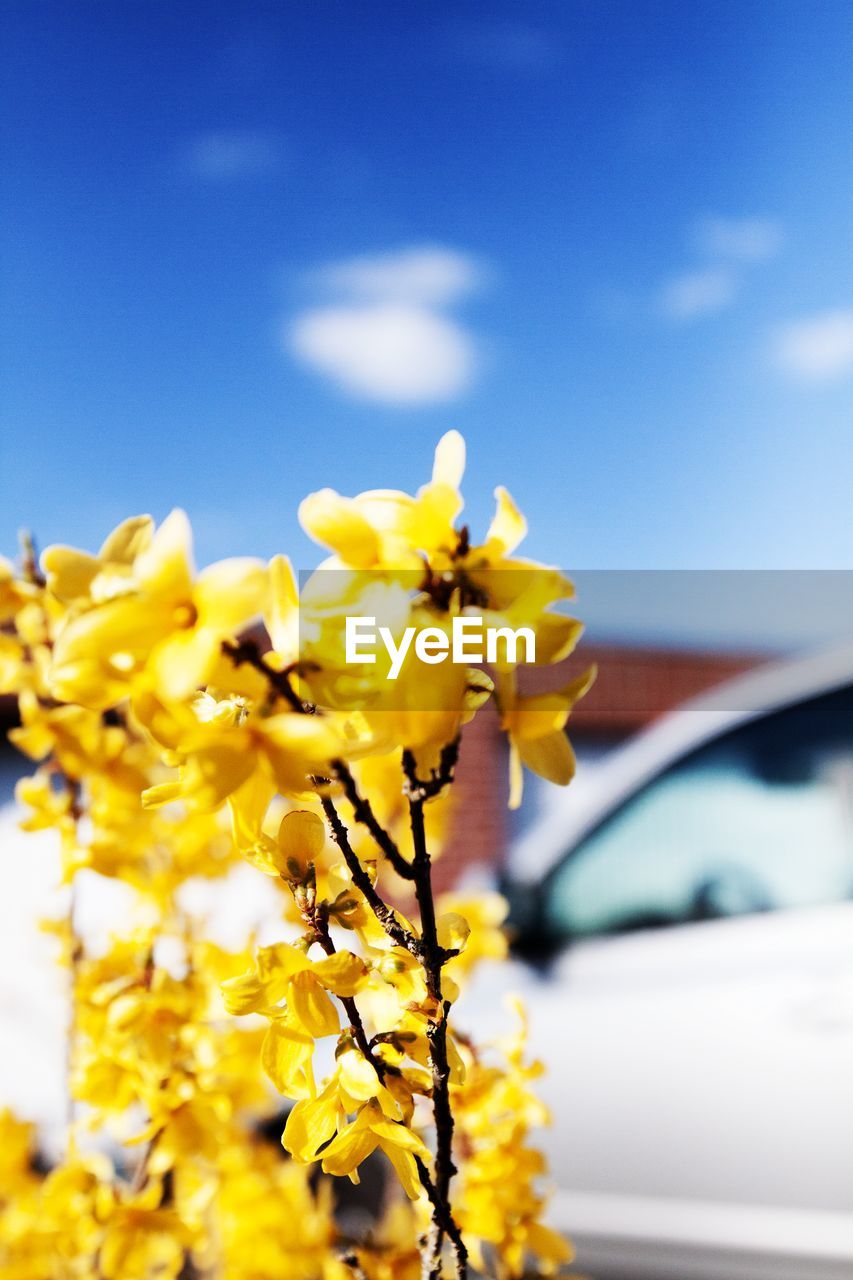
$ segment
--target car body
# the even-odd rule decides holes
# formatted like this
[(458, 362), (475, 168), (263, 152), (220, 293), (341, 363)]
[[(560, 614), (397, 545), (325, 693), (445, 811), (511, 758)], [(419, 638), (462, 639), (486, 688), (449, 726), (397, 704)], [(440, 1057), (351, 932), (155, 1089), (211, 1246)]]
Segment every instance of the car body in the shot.
[(579, 1268), (600, 1280), (835, 1280), (853, 1276), (853, 649), (768, 667), (720, 688), (660, 721), (601, 764), (574, 806), (570, 788), (552, 814), (531, 829), (514, 852), (516, 874), (534, 860), (550, 868), (533, 882), (512, 885), (517, 953), (508, 973), (484, 975), (458, 1012), (482, 1036), (499, 1025), (500, 991), (511, 987), (522, 995), (529, 1009), (532, 1050), (548, 1067), (541, 1088), (554, 1116), (545, 1144), (556, 1188), (551, 1219), (575, 1239)]

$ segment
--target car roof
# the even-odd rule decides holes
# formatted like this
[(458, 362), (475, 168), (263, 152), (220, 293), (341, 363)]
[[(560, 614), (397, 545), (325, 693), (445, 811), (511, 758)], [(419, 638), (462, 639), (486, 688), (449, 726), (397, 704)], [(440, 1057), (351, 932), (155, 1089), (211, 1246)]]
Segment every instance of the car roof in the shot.
[(762, 716), (853, 683), (853, 643), (801, 657), (768, 663), (749, 673), (720, 684), (664, 716), (611, 753), (582, 779), (583, 785), (561, 792), (545, 816), (525, 832), (512, 849), (511, 864), (515, 877), (529, 879), (532, 867), (537, 877), (548, 870), (586, 834), (650, 780), (700, 746), (730, 730)]

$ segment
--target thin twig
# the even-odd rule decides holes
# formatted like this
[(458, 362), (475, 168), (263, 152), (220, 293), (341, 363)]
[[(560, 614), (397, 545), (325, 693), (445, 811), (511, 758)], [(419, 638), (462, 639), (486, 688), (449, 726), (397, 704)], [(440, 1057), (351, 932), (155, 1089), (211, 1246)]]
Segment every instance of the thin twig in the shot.
[[(380, 1081), (384, 1081), (387, 1066), (375, 1054), (366, 1033), (362, 1018), (354, 997), (339, 996), (340, 1001), (348, 1016), (353, 1037), (363, 1056), (373, 1067)], [(317, 941), (328, 956), (336, 954), (336, 947), (330, 935), (327, 916), (321, 907), (316, 907), (303, 913), (306, 921), (310, 923)]]
[(388, 936), (395, 944), (404, 948), (414, 955), (419, 955), (420, 949), (419, 940), (399, 922), (394, 912), (383, 900), (372, 883), (368, 874), (351, 845), (347, 829), (330, 797), (322, 796), (321, 803), (334, 839), (340, 848), (356, 888), (360, 891)]
[(452, 780), (458, 753), (458, 738), (442, 749), (439, 767), (426, 782), (418, 778), (414, 754), (406, 749), (403, 754), (403, 768), (406, 779), (414, 850), (413, 866), (415, 891), (421, 915), (421, 957), (429, 993), (439, 1006), (441, 1016), (428, 1024), (427, 1035), (432, 1073), (432, 1098), (436, 1137), (433, 1225), (430, 1233), (428, 1254), (424, 1261), (424, 1275), (431, 1280), (437, 1280), (441, 1273), (441, 1252), (444, 1234), (448, 1236), (454, 1245), (458, 1280), (464, 1280), (467, 1269), (467, 1257), (452, 1215), (449, 1193), (451, 1179), (456, 1171), (452, 1157), (454, 1122), (450, 1099), (450, 1071), (447, 1042), (447, 1024), (450, 1007), (442, 992), (442, 970), (449, 953), (439, 944), (431, 876), (431, 860), (427, 844), (423, 811), (426, 798), (436, 794)]
[(24, 576), (28, 582), (38, 587), (46, 587), (46, 579), (39, 566), (37, 549), (34, 537), (29, 529), (21, 529), (19, 535), (19, 540), (21, 548), (22, 568)]
[(434, 1215), (441, 1223), (442, 1230), (446, 1233), (453, 1246), (456, 1257), (457, 1274), (464, 1277), (467, 1271), (468, 1253), (460, 1230), (446, 1204), (441, 1201), (428, 1169), (419, 1156), (414, 1156), (419, 1179), (433, 1208)]
[[(75, 1067), (75, 1052), (78, 1028), (77, 991), (80, 964), (84, 957), (83, 942), (77, 930), (76, 917), (78, 892), (75, 878), (72, 874), (69, 886), (68, 908), (66, 916), (69, 972), (68, 983), (69, 1015), (65, 1062), (66, 1080), (66, 1146), (71, 1151), (77, 1111), (73, 1088), (73, 1079)], [(68, 812), (74, 825), (75, 837), (83, 814), (80, 783), (57, 766), (58, 772), (67, 795), (69, 807)]]
[(354, 777), (351, 771), (344, 761), (336, 759), (332, 763), (332, 770), (342, 785), (346, 797), (353, 809), (355, 820), (365, 826), (398, 875), (407, 880), (413, 879), (413, 871), (411, 863), (404, 858), (395, 842), (376, 817), (369, 800), (361, 795)]
[(309, 702), (303, 701), (292, 687), (291, 676), (297, 667), (288, 667), (281, 671), (277, 671), (266, 663), (256, 643), (248, 638), (234, 642), (224, 641), (222, 645), (223, 652), (231, 659), (235, 666), (248, 665), (265, 677), (272, 689), (290, 705), (293, 710), (301, 714), (311, 714), (317, 709)]
[(410, 751), (404, 752), (403, 765), (407, 781), (406, 790), (410, 799), (425, 801), (436, 796), (453, 781), (458, 760), (461, 739), (458, 734), (452, 741), (444, 745), (440, 752), (438, 768), (431, 770), (430, 779), (418, 779), (414, 757)]

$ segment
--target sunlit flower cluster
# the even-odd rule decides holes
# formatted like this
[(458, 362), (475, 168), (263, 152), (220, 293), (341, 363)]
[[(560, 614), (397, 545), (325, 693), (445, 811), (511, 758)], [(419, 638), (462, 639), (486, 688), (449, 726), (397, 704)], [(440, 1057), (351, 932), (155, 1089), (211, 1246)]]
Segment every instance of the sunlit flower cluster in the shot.
[[(356, 615), (376, 617), (396, 635), (413, 625), (449, 634), (455, 618), (479, 615), (495, 626), (532, 629), (539, 663), (556, 663), (575, 647), (581, 626), (561, 609), (573, 590), (564, 574), (515, 555), (527, 525), (505, 489), (481, 543), (460, 522), (464, 445), (453, 431), (438, 444), (432, 479), (414, 495), (379, 489), (349, 499), (324, 489), (301, 504), (302, 526), (331, 553), (301, 587), (286, 558), (228, 560), (195, 573), (188, 518), (177, 510), (156, 527), (149, 517), (132, 517), (109, 535), (97, 555), (54, 545), (38, 561), (27, 546), (20, 569), (0, 560), (0, 692), (17, 694), (20, 722), (10, 737), (37, 768), (17, 789), (25, 830), (52, 830), (60, 843), (67, 914), (53, 924), (69, 979), (68, 1125), (64, 1158), (49, 1168), (36, 1155), (36, 1133), (7, 1113), (0, 1117), (0, 1274), (13, 1280), (142, 1280), (215, 1274), (229, 1280), (336, 1280), (349, 1274), (384, 1280), (465, 1271), (467, 1258), (501, 1279), (554, 1268), (570, 1256), (566, 1244), (543, 1224), (545, 1168), (527, 1133), (548, 1118), (530, 1089), (538, 1068), (525, 1060), (523, 1032), (488, 1050), (475, 1047), (452, 1016), (457, 996), (476, 965), (505, 955), (504, 902), (496, 895), (434, 897), (431, 871), (452, 815), (454, 773), (464, 726), (490, 702), (509, 741), (512, 805), (520, 802), (523, 766), (564, 785), (575, 770), (565, 724), (592, 671), (548, 694), (524, 695), (509, 654), (490, 669), (424, 662), (413, 649), (393, 682), (381, 660), (354, 666), (344, 656), (344, 619)], [(191, 902), (194, 883), (219, 879), (226, 898), (244, 861), (269, 878), (274, 932), (262, 945), (249, 936), (239, 954), (217, 946)], [(78, 933), (74, 907), (84, 873), (121, 881), (134, 903), (110, 940), (96, 944)], [(353, 1239), (333, 1193), (334, 1180), (378, 1165), (401, 1193), (363, 1201), (374, 1224)], [(279, 1109), (281, 1144), (264, 1136)]]

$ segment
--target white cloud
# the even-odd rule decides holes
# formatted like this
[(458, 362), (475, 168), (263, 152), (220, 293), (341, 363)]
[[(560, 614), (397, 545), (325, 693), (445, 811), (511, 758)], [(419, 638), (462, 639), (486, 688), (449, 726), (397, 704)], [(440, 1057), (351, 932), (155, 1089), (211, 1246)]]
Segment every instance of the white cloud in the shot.
[(200, 134), (188, 142), (183, 151), (183, 167), (192, 177), (206, 182), (225, 183), (270, 172), (279, 167), (282, 159), (281, 141), (274, 135), (260, 131), (235, 129), (208, 132)]
[(342, 262), (329, 264), (314, 273), (312, 279), (326, 290), (363, 299), (394, 300), (434, 306), (446, 305), (474, 292), (481, 286), (485, 273), (481, 265), (471, 256), (452, 249), (439, 246), (419, 246), (397, 251), (356, 257)]
[(450, 401), (465, 392), (474, 379), (478, 363), (476, 342), (463, 325), (446, 313), (448, 308), (481, 288), (489, 272), (473, 256), (440, 245), (424, 245), (332, 262), (310, 273), (308, 282), (333, 299), (299, 313), (288, 326), (285, 344), (293, 357), (328, 378), (346, 394), (382, 403), (411, 406)]
[(736, 296), (739, 283), (737, 273), (727, 268), (712, 267), (685, 273), (675, 277), (665, 284), (660, 295), (660, 306), (665, 315), (674, 320), (690, 320), (702, 315), (722, 310), (733, 302)]
[(717, 216), (709, 216), (700, 220), (696, 226), (694, 236), (697, 247), (703, 253), (744, 262), (756, 262), (770, 259), (779, 252), (785, 240), (783, 227), (778, 220), (771, 218), (728, 218)]
[(472, 381), (476, 362), (473, 340), (458, 323), (414, 302), (383, 301), (315, 308), (298, 316), (290, 328), (287, 341), (292, 354), (314, 370), (331, 378), (340, 389), (356, 397), (385, 403), (410, 406), (452, 400), (465, 391)]
[(853, 373), (853, 308), (839, 308), (814, 315), (779, 327), (773, 337), (772, 350), (775, 363), (792, 376), (811, 382), (831, 382)]

